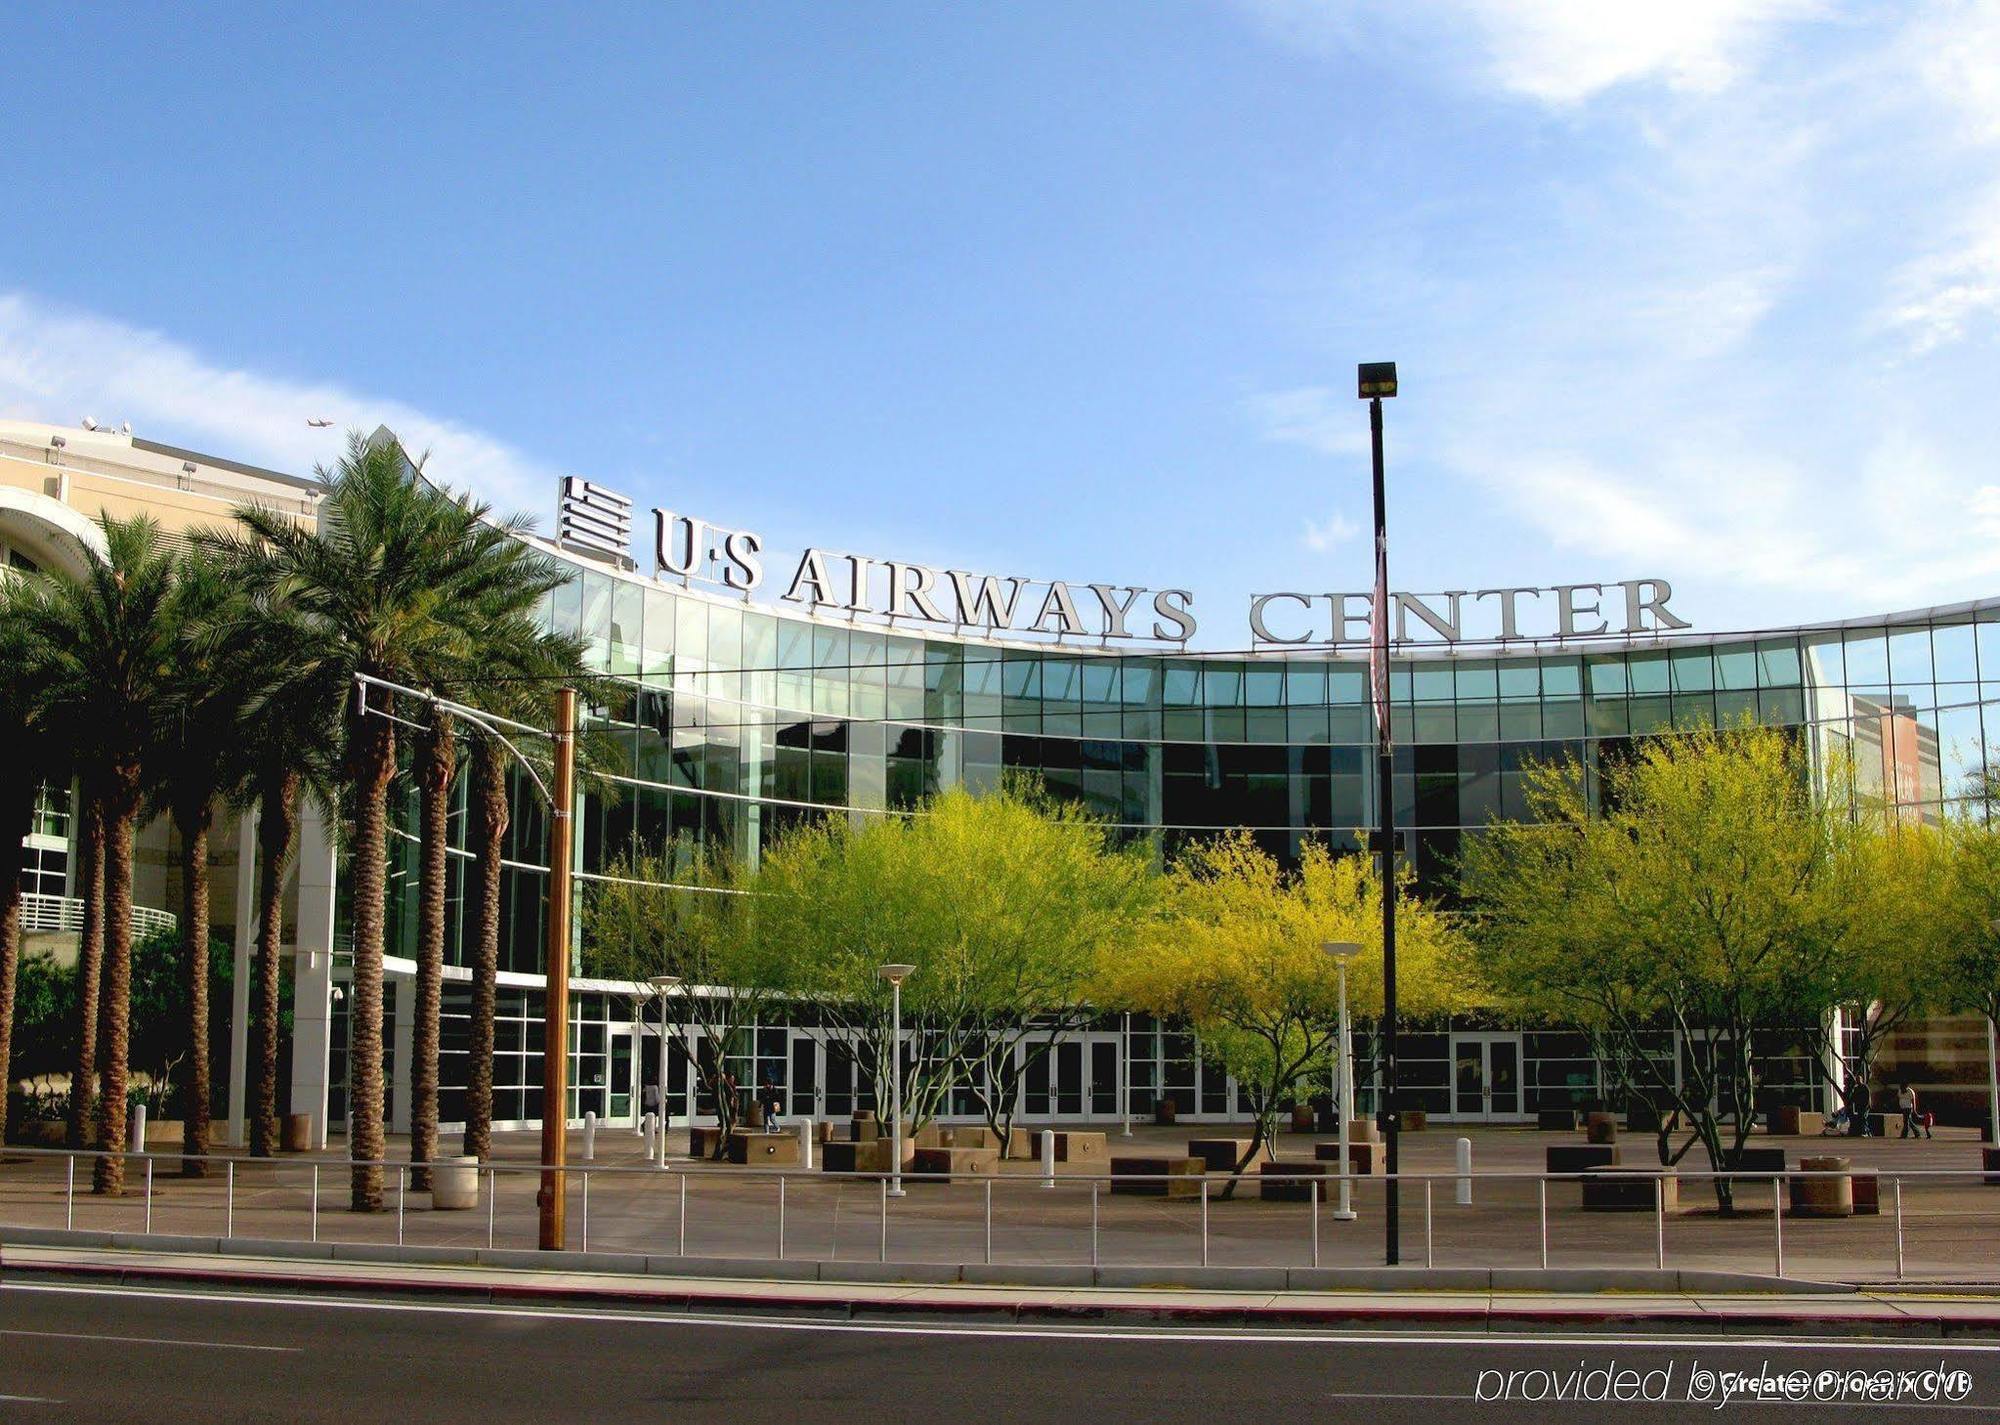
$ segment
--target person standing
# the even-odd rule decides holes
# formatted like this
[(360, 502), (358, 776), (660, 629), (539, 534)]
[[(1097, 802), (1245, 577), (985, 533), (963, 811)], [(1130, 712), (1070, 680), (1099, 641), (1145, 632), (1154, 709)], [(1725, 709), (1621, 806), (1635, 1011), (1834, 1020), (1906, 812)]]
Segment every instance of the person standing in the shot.
[(1921, 1121), (1918, 1108), (1918, 1097), (1911, 1085), (1906, 1082), (1899, 1086), (1897, 1101), (1902, 1120), (1899, 1138), (1904, 1139), (1920, 1136), (1928, 1139), (1933, 1136), (1930, 1127)]

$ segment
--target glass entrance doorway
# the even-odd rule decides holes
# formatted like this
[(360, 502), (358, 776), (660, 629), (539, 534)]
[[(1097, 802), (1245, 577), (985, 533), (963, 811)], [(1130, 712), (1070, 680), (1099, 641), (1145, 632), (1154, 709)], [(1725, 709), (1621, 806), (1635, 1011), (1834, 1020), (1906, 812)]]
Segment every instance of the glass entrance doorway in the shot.
[(1454, 1070), (1453, 1120), (1464, 1122), (1508, 1121), (1522, 1115), (1520, 1084), (1520, 1038), (1518, 1034), (1452, 1034)]

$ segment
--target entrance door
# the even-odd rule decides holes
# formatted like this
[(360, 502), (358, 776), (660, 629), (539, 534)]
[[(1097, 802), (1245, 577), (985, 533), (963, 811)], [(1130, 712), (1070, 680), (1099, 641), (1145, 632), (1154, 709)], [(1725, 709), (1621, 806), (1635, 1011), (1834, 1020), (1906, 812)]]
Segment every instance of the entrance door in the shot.
[(1479, 1122), (1516, 1119), (1521, 1116), (1519, 1035), (1508, 1034), (1456, 1034), (1452, 1036), (1454, 1065), (1453, 1118), (1457, 1121)]
[(608, 1032), (608, 1083), (607, 1122), (632, 1122), (638, 1091), (638, 1079), (634, 1072), (637, 1060), (634, 1031), (631, 1025), (612, 1024)]

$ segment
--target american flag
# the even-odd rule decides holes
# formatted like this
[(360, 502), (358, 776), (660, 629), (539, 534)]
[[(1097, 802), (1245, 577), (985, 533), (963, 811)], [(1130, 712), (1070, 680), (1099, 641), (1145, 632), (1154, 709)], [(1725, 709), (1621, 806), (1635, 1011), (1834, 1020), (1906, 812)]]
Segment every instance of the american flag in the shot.
[(1371, 632), (1369, 663), (1371, 691), (1380, 743), (1385, 748), (1390, 745), (1390, 715), (1388, 649), (1388, 607), (1389, 603), (1385, 531), (1377, 531), (1375, 543), (1375, 580), (1370, 614)]

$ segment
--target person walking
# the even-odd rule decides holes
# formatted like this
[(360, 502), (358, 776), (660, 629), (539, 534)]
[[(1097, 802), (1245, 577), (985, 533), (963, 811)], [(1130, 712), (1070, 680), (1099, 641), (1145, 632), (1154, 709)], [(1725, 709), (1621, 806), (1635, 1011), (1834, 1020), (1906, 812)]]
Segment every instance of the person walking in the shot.
[(1933, 1137), (1930, 1126), (1922, 1121), (1918, 1107), (1918, 1097), (1915, 1090), (1906, 1082), (1899, 1086), (1897, 1101), (1902, 1120), (1899, 1140), (1920, 1136), (1926, 1139)]

